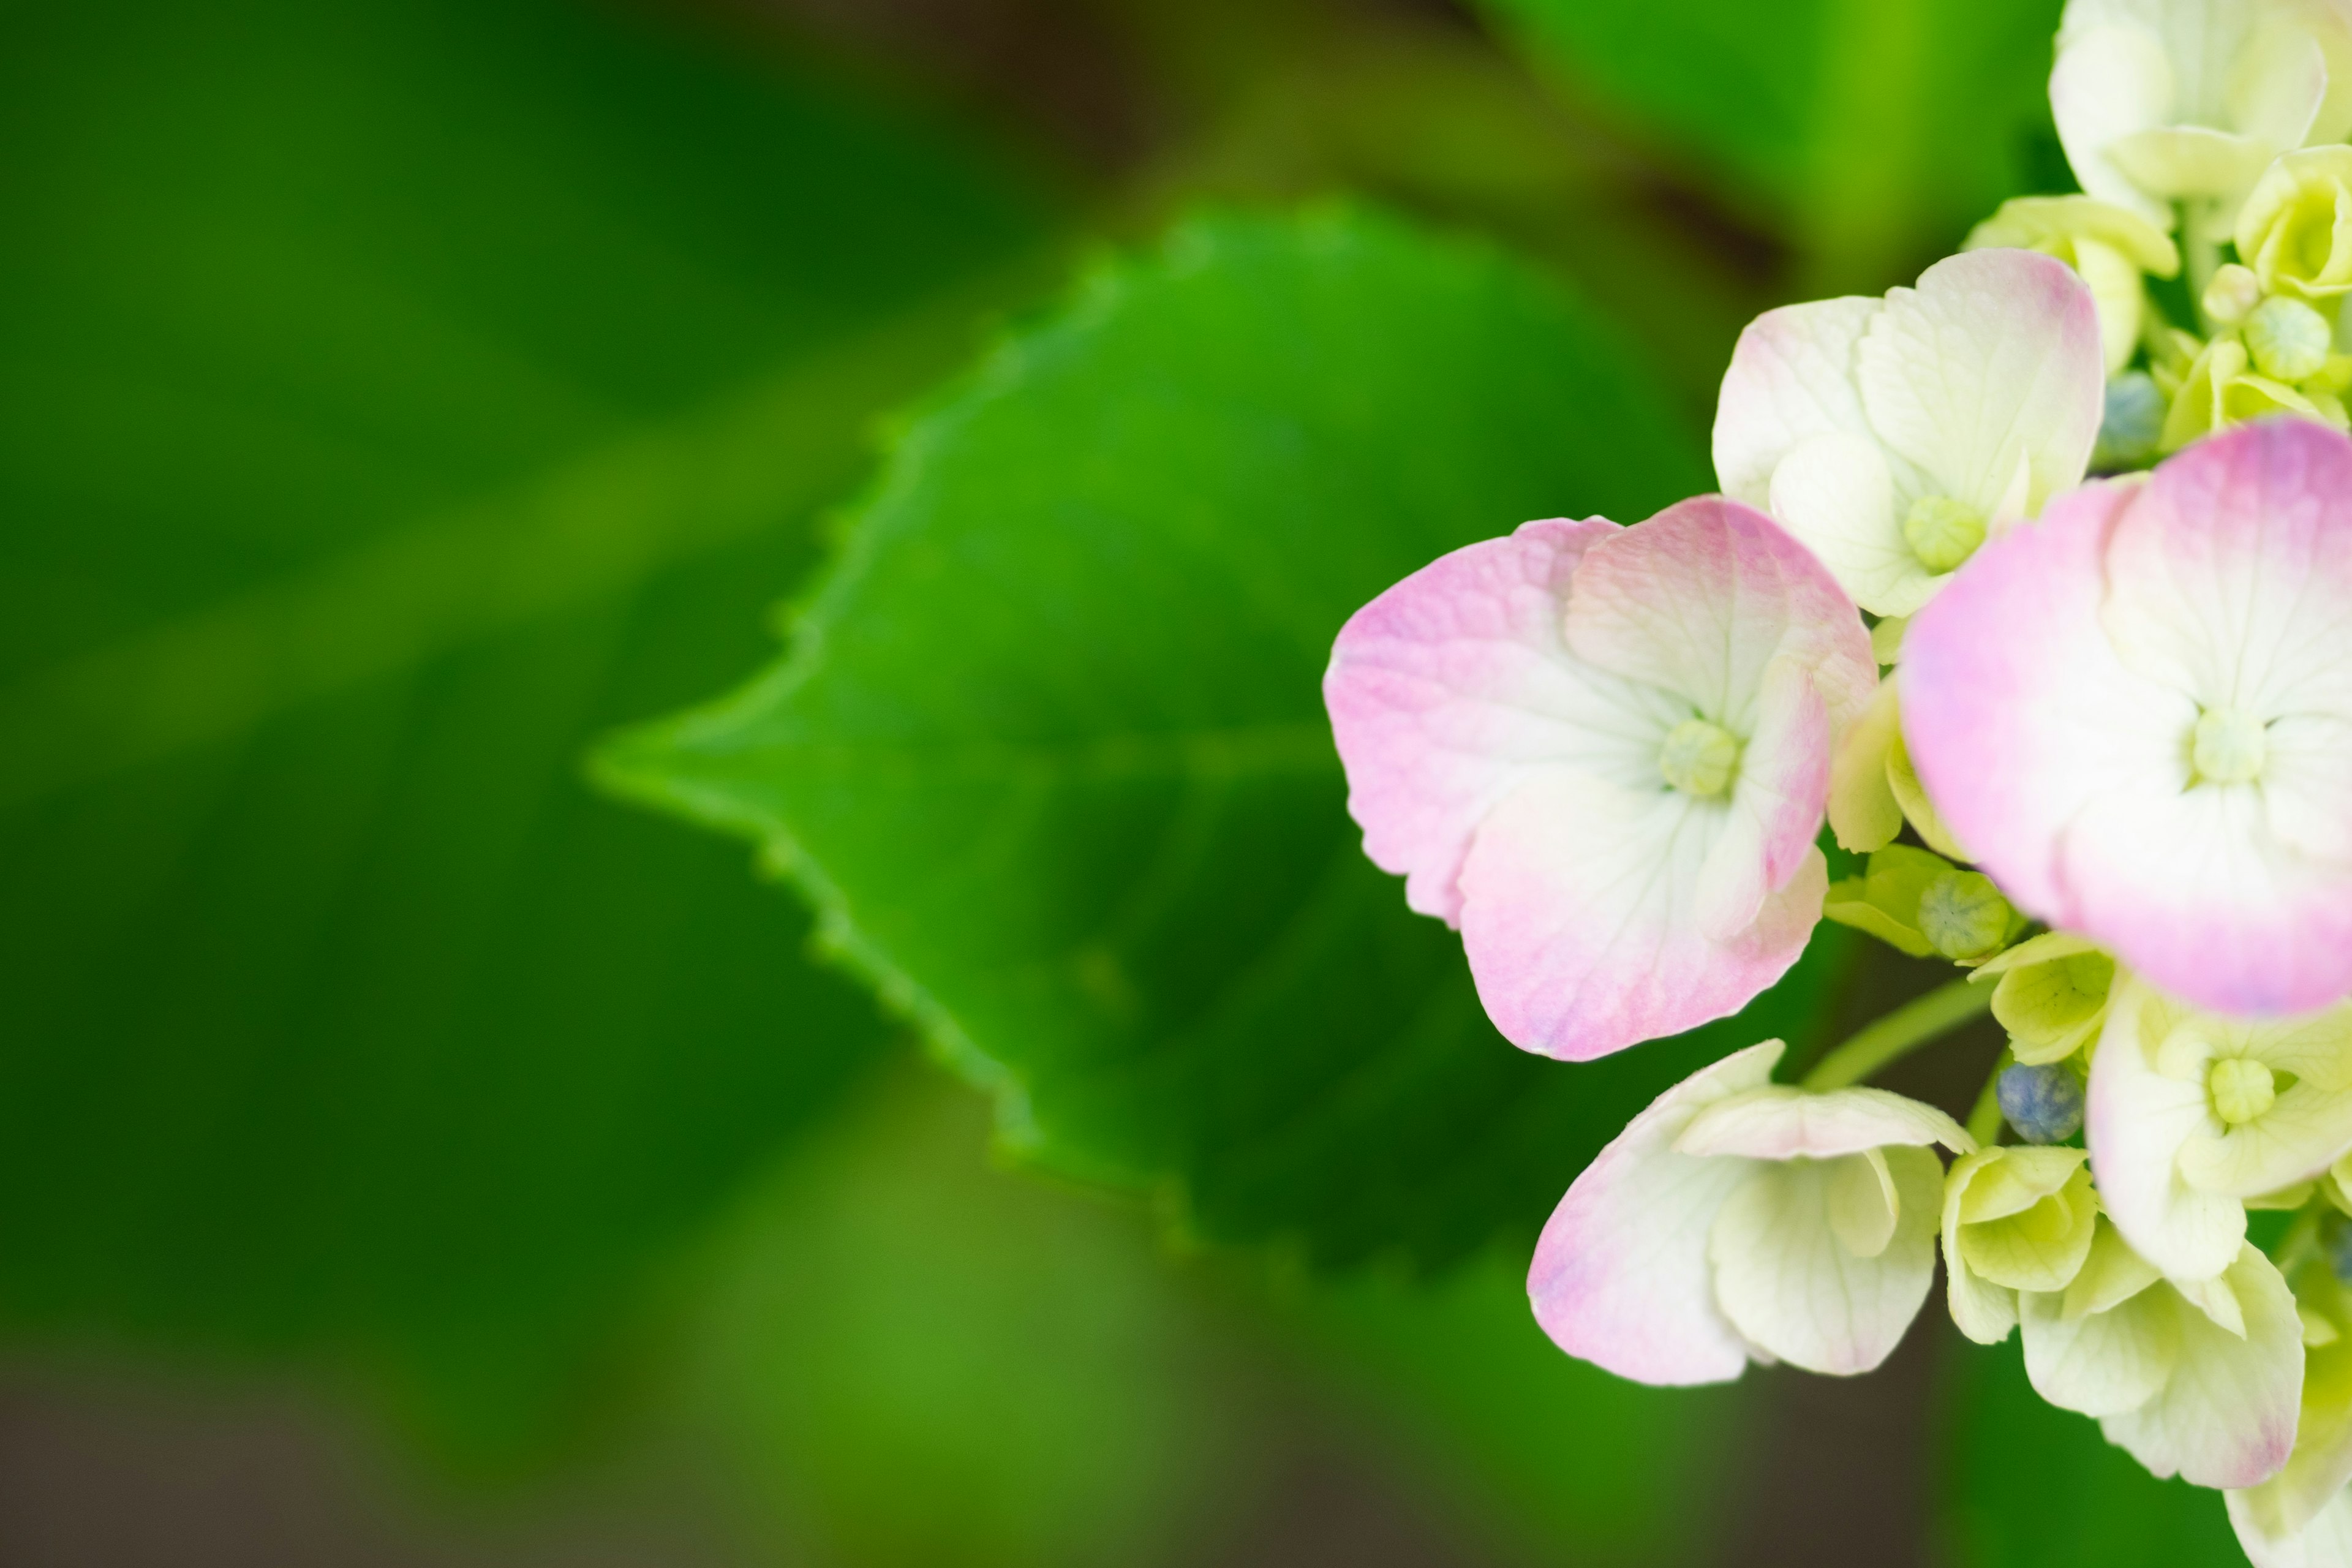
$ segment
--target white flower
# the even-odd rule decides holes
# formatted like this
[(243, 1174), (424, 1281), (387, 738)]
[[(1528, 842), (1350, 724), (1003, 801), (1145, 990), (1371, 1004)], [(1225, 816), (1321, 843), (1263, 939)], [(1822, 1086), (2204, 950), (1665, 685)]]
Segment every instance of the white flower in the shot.
[(2294, 1299), (2273, 1264), (2252, 1245), (2242, 1245), (2228, 1270), (2197, 1285), (2176, 1285), (2132, 1251), (2113, 1226), (2102, 1220), (2081, 1271), (2063, 1292), (2021, 1294), (2019, 1305), (2026, 1367), (2034, 1388), (2053, 1405), (2100, 1419), (2104, 1434), (2161, 1479), (2179, 1474), (2198, 1486), (2249, 1489), (2267, 1479), (2286, 1463), (2294, 1440), (2305, 1352)]
[(2233, 206), (2275, 156), (2304, 145), (2338, 141), (2352, 128), (2352, 34), (2344, 7), (2331, 0), (2068, 0), (2049, 90), (2060, 138), (2085, 193), (2171, 226), (2175, 200), (2211, 200)]
[(1576, 1179), (1547, 1225), (1529, 1273), (1529, 1292), (1538, 1321), (1562, 1349), (1633, 1380), (1673, 1385), (1736, 1379), (1749, 1361), (1784, 1361), (1814, 1372), (1844, 1374), (1871, 1371), (1891, 1352), (1924, 1301), (1932, 1279), (1942, 1173), (1930, 1144), (1970, 1152), (1973, 1141), (1941, 1110), (1866, 1087), (1815, 1093), (1768, 1081), (1784, 1047), (1771, 1040), (1715, 1063), (1659, 1097)]
[(1990, 248), (1948, 258), (1883, 300), (1847, 298), (1788, 307), (1763, 314), (1743, 332), (1722, 387), (1712, 442), (1718, 480), (1731, 496), (1765, 509), (1815, 552), (1861, 607), (1888, 617), (1916, 612), (1979, 544), (2082, 480), (2104, 416), (2104, 363), (2097, 313), (2088, 288), (2059, 260), (2030, 251)]
[(2200, 1011), (2163, 996), (2135, 978), (2120, 977), (2093, 1063), (2088, 1097), (2088, 1135), (2093, 1166), (2105, 1208), (2133, 1247), (2163, 1273), (2179, 1281), (2210, 1279), (2237, 1258), (2246, 1230), (2244, 1201), (2314, 1176), (2352, 1147), (2352, 1005), (2279, 1021), (2233, 1018)]

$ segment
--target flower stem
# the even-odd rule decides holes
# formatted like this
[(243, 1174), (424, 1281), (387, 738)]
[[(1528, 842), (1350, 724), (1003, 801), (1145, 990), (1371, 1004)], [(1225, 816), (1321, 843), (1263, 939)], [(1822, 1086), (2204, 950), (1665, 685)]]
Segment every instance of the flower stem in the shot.
[(1886, 1066), (1990, 1009), (1993, 986), (1961, 979), (1922, 995), (1873, 1022), (1823, 1056), (1804, 1077), (1801, 1084), (1808, 1089), (1827, 1090), (1858, 1083)]

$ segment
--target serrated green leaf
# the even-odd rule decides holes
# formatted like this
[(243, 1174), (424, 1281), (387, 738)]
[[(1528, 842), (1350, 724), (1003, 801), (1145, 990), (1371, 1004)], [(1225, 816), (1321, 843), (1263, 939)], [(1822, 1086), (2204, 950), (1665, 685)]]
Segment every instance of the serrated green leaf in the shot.
[(1370, 217), (1326, 211), (1294, 221), (1211, 219), (1185, 226), (1156, 258), (1097, 271), (1059, 318), (1016, 339), (911, 428), (800, 624), (793, 655), (733, 699), (614, 744), (603, 770), (614, 786), (758, 840), (817, 902), (830, 937), (959, 1064), (1003, 1090), (1005, 1137), (1027, 1156), (1081, 1176), (1165, 1187), (1201, 1232), (1222, 1238), (1291, 1236), (1331, 1260), (1393, 1247), (1431, 1261), (1467, 1253), (1501, 1229), (1523, 1239), (1585, 1160), (1651, 1096), (1707, 1058), (1770, 1033), (1802, 1037), (1837, 944), (1828, 942), (1748, 1018), (1570, 1068), (1512, 1051), (1483, 1019), (1454, 933), (1405, 910), (1400, 887), (1362, 858), (1320, 701), (1319, 679), (1340, 622), (1373, 594), (1450, 548), (1558, 512), (1636, 518), (1707, 484), (1703, 462), (1624, 345), (1542, 280), (1499, 258)]
[(2007, 196), (2048, 175), (2046, 84), (2061, 0), (1795, 0), (1762, 5), (1748, 0), (1668, 0), (1643, 5), (1597, 5), (1588, 0), (1484, 0), (1487, 8), (1562, 71), (1696, 164), (1751, 213), (1805, 247), (1814, 288), (1885, 287), (1888, 268), (1922, 265)]
[(882, 1049), (887, 1031), (856, 988), (801, 960), (807, 923), (725, 853), (591, 796), (576, 777), (586, 736), (684, 700), (757, 656), (759, 605), (814, 557), (813, 512), (856, 479), (872, 417), (951, 364), (1003, 268), (1040, 241), (1031, 200), (938, 140), (628, 16), (552, 0), (105, 1), (10, 6), (0, 25), (0, 1314), (16, 1332), (357, 1361), (438, 1436), (489, 1456), (575, 1424), (581, 1358), (630, 1313), (638, 1279)]

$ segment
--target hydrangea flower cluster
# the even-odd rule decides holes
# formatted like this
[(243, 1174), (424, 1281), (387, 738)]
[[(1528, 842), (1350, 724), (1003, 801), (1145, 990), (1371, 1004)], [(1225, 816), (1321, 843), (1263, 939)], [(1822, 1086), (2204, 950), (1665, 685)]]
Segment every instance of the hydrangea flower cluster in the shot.
[[(1338, 637), (1325, 692), (1368, 855), (1403, 879), (1409, 905), (1459, 928), (1480, 997), (1499, 1032), (1522, 1049), (1582, 1061), (1733, 1015), (1787, 972), (1823, 916), (1962, 973), (1780, 1082), (1781, 1042), (1740, 1049), (1661, 1095), (1574, 1181), (1542, 1233), (1528, 1280), (1536, 1317), (1560, 1348), (1627, 1377), (1666, 1385), (1727, 1381), (1755, 1361), (1852, 1375), (1885, 1361), (1932, 1292), (1938, 1253), (1952, 1321), (1975, 1342), (2020, 1337), (2032, 1385), (2160, 1475), (2218, 1489), (2256, 1568), (2352, 1568), (2352, 447), (2345, 402), (2352, 371), (2352, 0), (2070, 0), (2058, 37), (2051, 102), (2083, 194), (2011, 201), (1909, 288), (1771, 310), (1743, 333), (1725, 378), (1713, 436), (1719, 494), (1685, 500), (1643, 521), (1547, 520), (1446, 555), (1366, 605)], [(1967, 1121), (1862, 1080), (1987, 1009), (2010, 1039)], [(1823, 825), (1852, 873), (1830, 879)]]

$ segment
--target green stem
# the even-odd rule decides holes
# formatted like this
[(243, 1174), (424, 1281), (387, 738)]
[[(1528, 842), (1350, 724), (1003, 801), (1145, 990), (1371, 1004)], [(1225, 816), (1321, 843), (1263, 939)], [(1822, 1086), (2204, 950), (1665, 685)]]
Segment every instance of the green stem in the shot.
[(1801, 1079), (1802, 1088), (1817, 1090), (1833, 1089), (1860, 1082), (1885, 1067), (1988, 1010), (1994, 986), (1961, 979), (1922, 995), (1873, 1022), (1822, 1058)]
[(2004, 1122), (1998, 1099), (1998, 1087), (2001, 1074), (2015, 1060), (2012, 1049), (2004, 1046), (1966, 1122), (1966, 1130), (1980, 1146), (1990, 1146), (1998, 1142)]

